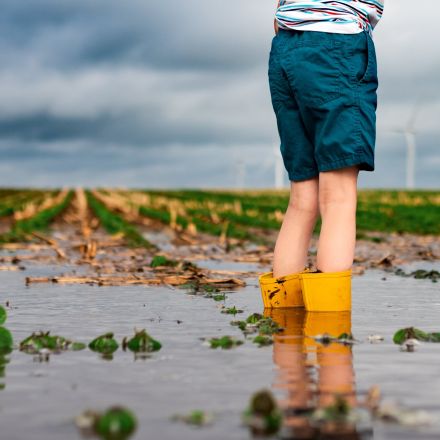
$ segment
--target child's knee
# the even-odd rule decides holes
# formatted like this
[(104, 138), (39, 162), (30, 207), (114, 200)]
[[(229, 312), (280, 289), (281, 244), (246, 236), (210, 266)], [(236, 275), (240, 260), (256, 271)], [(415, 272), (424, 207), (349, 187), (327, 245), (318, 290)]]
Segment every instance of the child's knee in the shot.
[(356, 204), (357, 198), (357, 186), (356, 181), (350, 181), (342, 178), (340, 182), (338, 179), (333, 179), (319, 186), (319, 204), (321, 211), (324, 208), (335, 205), (340, 206), (352, 206)]
[(289, 209), (295, 210), (300, 212), (305, 215), (309, 215), (311, 217), (316, 217), (319, 213), (319, 206), (318, 195), (304, 194), (306, 195), (297, 195), (291, 198), (289, 202)]

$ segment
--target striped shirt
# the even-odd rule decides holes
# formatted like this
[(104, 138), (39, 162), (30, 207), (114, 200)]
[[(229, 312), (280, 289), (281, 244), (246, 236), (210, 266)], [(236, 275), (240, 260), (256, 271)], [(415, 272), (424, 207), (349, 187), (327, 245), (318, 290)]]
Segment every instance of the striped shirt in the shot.
[(384, 5), (384, 0), (280, 0), (275, 16), (279, 29), (311, 30), (336, 33), (356, 34), (366, 29), (372, 36), (372, 31), (382, 16)]

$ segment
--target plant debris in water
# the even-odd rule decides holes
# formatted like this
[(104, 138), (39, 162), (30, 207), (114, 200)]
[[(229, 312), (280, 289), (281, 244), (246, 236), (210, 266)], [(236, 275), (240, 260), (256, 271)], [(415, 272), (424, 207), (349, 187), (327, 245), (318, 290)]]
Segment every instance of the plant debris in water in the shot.
[(124, 337), (122, 343), (122, 347), (124, 351), (128, 348), (130, 351), (137, 353), (145, 353), (152, 352), (160, 350), (162, 346), (160, 342), (154, 339), (144, 330), (136, 331), (135, 329), (135, 335), (131, 338)]
[(234, 306), (232, 307), (228, 307), (230, 308), (224, 307), (222, 308), (221, 313), (226, 314), (230, 314), (235, 315), (241, 313), (243, 313), (243, 310), (238, 309)]
[(225, 349), (229, 349), (243, 344), (243, 341), (235, 338), (231, 336), (226, 335), (219, 338), (213, 338), (209, 339), (210, 347), (214, 349), (220, 348)]
[(40, 332), (32, 334), (20, 342), (19, 350), (29, 354), (40, 354), (43, 350), (45, 354), (48, 350), (53, 353), (58, 353), (62, 351), (71, 350), (77, 351), (86, 348), (85, 344), (69, 340), (61, 336), (55, 335), (50, 335), (50, 331), (44, 332), (40, 331)]
[(325, 407), (316, 409), (311, 417), (316, 421), (325, 421), (341, 423), (349, 421), (347, 420), (351, 412), (351, 408), (347, 400), (343, 396), (337, 395), (333, 404)]
[(364, 425), (364, 433), (368, 432), (370, 436), (372, 433), (371, 427), (372, 415), (369, 408), (355, 407), (350, 406), (346, 398), (339, 394), (335, 394), (333, 403), (324, 407), (319, 407), (313, 410), (309, 417), (312, 424), (322, 435), (322, 438), (327, 438), (326, 434), (332, 433), (330, 438), (356, 439), (360, 438), (357, 431), (358, 426)]
[(384, 402), (376, 409), (375, 416), (384, 421), (397, 423), (403, 426), (411, 427), (428, 426), (434, 422), (433, 416), (424, 410), (416, 410), (403, 407), (394, 402)]
[(123, 407), (116, 406), (110, 408), (103, 413), (91, 410), (88, 410), (75, 418), (76, 425), (83, 435), (88, 437), (93, 435), (102, 439), (109, 440), (126, 440), (134, 433), (137, 427), (137, 421), (133, 412), (128, 409)]
[(311, 338), (320, 343), (324, 345), (328, 345), (334, 342), (339, 343), (346, 345), (351, 345), (356, 343), (357, 342), (353, 335), (350, 333), (343, 333), (336, 337), (328, 333), (325, 333), (321, 335), (311, 336)]
[(221, 301), (225, 301), (226, 299), (226, 295), (225, 293), (221, 293), (221, 294), (206, 295), (206, 297), (211, 298), (215, 301), (219, 302)]
[(367, 337), (367, 341), (371, 343), (376, 343), (384, 341), (384, 337), (381, 335), (370, 335)]
[(429, 279), (433, 282), (437, 282), (440, 278), (440, 272), (435, 270), (429, 270), (419, 269), (409, 273), (406, 273), (403, 269), (399, 268), (396, 268), (393, 274), (406, 277), (412, 277), (416, 279)]
[(238, 326), (239, 329), (246, 335), (258, 332), (261, 335), (270, 335), (281, 332), (284, 330), (278, 323), (273, 320), (269, 317), (265, 317), (259, 313), (255, 313), (251, 315), (244, 321), (232, 321), (230, 325)]
[(114, 339), (112, 331), (98, 337), (89, 343), (88, 347), (93, 351), (98, 352), (104, 355), (111, 355), (117, 350), (119, 346), (118, 342)]
[(280, 410), (277, 405), (276, 401), (272, 394), (269, 390), (260, 390), (251, 397), (249, 405), (242, 415), (242, 419), (244, 423), (250, 430), (254, 436), (267, 436), (275, 434), (280, 430), (283, 418)]
[(427, 342), (433, 342), (440, 343), (440, 332), (427, 333), (417, 328), (413, 327), (409, 327), (407, 328), (401, 329), (396, 332), (393, 337), (393, 342), (396, 344), (403, 345), (409, 340), (413, 340)]
[(271, 345), (273, 344), (273, 339), (271, 336), (265, 335), (258, 335), (253, 339), (253, 343), (257, 344), (259, 347)]
[(211, 284), (200, 282), (202, 281), (196, 280), (191, 280), (185, 283), (180, 285), (179, 287), (184, 289), (188, 289), (190, 294), (195, 294), (193, 295), (202, 294), (207, 298), (211, 298), (217, 301), (221, 301), (226, 299), (226, 295), (223, 293), (219, 294), (220, 290), (215, 286)]
[(202, 410), (194, 410), (186, 415), (175, 414), (171, 419), (174, 421), (180, 421), (190, 425), (198, 426), (200, 427), (208, 425), (212, 423), (214, 419), (213, 414), (209, 413)]

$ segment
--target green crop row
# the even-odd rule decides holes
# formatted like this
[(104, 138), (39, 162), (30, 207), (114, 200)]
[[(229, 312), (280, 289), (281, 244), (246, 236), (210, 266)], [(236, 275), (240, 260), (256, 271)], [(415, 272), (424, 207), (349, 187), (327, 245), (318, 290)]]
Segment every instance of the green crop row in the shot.
[[(369, 231), (386, 232), (405, 232), (424, 235), (429, 234), (440, 234), (440, 193), (435, 191), (360, 190), (358, 196), (357, 223), (357, 230), (365, 232)], [(272, 213), (276, 210), (285, 212), (289, 198), (281, 192), (278, 196), (271, 193), (264, 195), (241, 192), (239, 196), (236, 192), (219, 192), (188, 190), (189, 191), (144, 191), (151, 196), (154, 204), (154, 198), (158, 196), (177, 199), (184, 203), (188, 201), (198, 201), (202, 208), (195, 210), (187, 209), (194, 214), (199, 214), (209, 218), (209, 208), (203, 206), (206, 202), (210, 202), (215, 204), (240, 202), (243, 211), (241, 215), (233, 211), (219, 209), (215, 212), (222, 220), (228, 220), (232, 223), (266, 229), (276, 229), (280, 228), (280, 222), (275, 219), (268, 218), (268, 214)], [(250, 208), (258, 214), (250, 216), (245, 213)], [(315, 232), (319, 231), (321, 222), (319, 218), (315, 228)]]
[(10, 231), (4, 234), (0, 235), (0, 243), (4, 243), (22, 241), (26, 240), (28, 234), (37, 230), (45, 230), (54, 219), (58, 215), (67, 208), (70, 203), (73, 196), (73, 191), (69, 191), (63, 201), (56, 205), (41, 211), (34, 215), (33, 217), (17, 221), (12, 227)]
[(157, 250), (157, 247), (146, 239), (140, 234), (135, 226), (128, 222), (119, 215), (111, 211), (102, 203), (95, 198), (90, 191), (86, 191), (86, 197), (90, 207), (94, 213), (99, 219), (104, 228), (111, 234), (122, 233), (127, 241), (127, 245), (134, 247), (142, 247)]
[(43, 201), (48, 195), (52, 195), (53, 193), (49, 193), (45, 191), (21, 191), (14, 194), (9, 194), (3, 197), (0, 197), (0, 217), (10, 216), (24, 208), (25, 205), (30, 202), (39, 203)]
[[(195, 225), (198, 231), (210, 234), (216, 236), (220, 236), (225, 228), (224, 224), (214, 224), (207, 216), (203, 216), (200, 212), (196, 214), (185, 217), (177, 215), (175, 220), (178, 225), (185, 229), (191, 221)], [(169, 210), (155, 208), (144, 206), (139, 206), (139, 214), (159, 221), (165, 224), (169, 224), (171, 220), (171, 216)], [(229, 223), (226, 228), (226, 236), (242, 239), (248, 239), (257, 242), (266, 242), (259, 237), (255, 236), (252, 232), (233, 223)]]

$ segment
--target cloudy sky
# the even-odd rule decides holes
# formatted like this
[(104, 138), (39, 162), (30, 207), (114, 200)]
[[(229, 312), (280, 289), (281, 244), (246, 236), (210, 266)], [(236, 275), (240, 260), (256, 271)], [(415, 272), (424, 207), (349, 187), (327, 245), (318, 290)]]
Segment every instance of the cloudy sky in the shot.
[[(27, 1), (3, 0), (0, 18), (0, 186), (100, 185), (136, 187), (270, 187), (274, 185), (274, 164), (280, 157), (278, 136), (267, 83), (267, 63), (273, 31), (274, 0), (223, 0), (219, 2), (195, 0), (170, 0), (163, 2), (148, 0), (37, 0)], [(376, 171), (360, 173), (360, 187), (405, 187), (406, 144), (402, 131), (415, 108), (417, 139), (416, 184), (420, 188), (440, 188), (440, 27), (437, 22), (440, 11), (439, 0), (422, 0), (424, 8), (415, 8), (412, 0), (386, 0), (384, 16), (375, 31), (379, 76), (378, 134), (376, 148)]]

